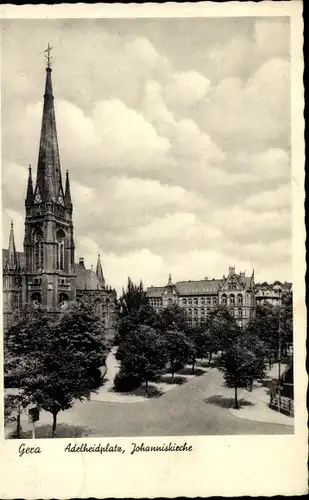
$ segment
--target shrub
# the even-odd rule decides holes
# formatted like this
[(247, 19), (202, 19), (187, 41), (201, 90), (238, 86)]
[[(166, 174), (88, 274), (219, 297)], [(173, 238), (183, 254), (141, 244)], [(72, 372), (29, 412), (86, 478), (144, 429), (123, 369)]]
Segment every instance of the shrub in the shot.
[(118, 374), (117, 373), (114, 379), (114, 390), (118, 392), (128, 392), (135, 389), (141, 385), (141, 381), (140, 379), (136, 374), (132, 373), (128, 373), (121, 370), (120, 370)]

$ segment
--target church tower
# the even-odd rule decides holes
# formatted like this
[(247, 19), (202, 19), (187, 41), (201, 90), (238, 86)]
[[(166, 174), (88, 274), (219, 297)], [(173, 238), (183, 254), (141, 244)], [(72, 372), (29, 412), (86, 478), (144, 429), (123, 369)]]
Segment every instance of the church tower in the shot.
[(62, 178), (57, 136), (52, 83), (52, 71), (50, 61), (50, 48), (48, 45), (45, 90), (37, 172), (35, 186), (33, 186), (31, 167), (29, 173), (25, 206), (26, 215), (25, 220), (24, 252), (23, 303), (35, 308), (41, 306), (51, 313), (61, 312), (71, 300), (75, 300), (76, 294), (76, 277), (74, 267), (74, 254), (73, 221), (72, 217), (73, 211), (70, 189), (69, 175), (66, 171), (65, 191), (63, 189)]

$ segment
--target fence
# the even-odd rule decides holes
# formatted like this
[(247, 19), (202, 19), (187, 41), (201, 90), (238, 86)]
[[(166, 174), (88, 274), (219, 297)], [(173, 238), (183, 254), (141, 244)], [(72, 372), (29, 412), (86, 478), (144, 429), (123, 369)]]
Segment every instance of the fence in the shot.
[(280, 396), (276, 395), (269, 404), (269, 407), (275, 410), (290, 416), (294, 416), (294, 402), (292, 399), (281, 396), (280, 401), (280, 410), (279, 407), (279, 397)]

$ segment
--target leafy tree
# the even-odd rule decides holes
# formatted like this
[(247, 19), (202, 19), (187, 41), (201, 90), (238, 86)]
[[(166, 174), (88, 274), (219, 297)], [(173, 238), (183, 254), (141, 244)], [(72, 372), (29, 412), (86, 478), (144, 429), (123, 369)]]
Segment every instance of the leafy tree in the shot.
[(250, 386), (254, 379), (262, 378), (265, 374), (265, 350), (263, 342), (253, 335), (248, 336), (244, 335), (239, 335), (234, 341), (234, 343), (229, 345), (228, 348), (223, 351), (217, 363), (219, 370), (223, 372), (225, 382), (228, 387), (233, 387), (235, 391), (235, 409), (239, 409), (238, 394), (238, 388), (242, 388)]
[(191, 360), (192, 364), (192, 375), (195, 371), (196, 358), (202, 358), (206, 356), (207, 352), (207, 331), (205, 330), (205, 326), (200, 325), (196, 326), (187, 327), (186, 334), (187, 339), (188, 343), (188, 354)]
[(176, 329), (183, 332), (187, 331), (187, 320), (186, 315), (183, 308), (182, 308), (177, 304), (173, 304), (163, 309), (161, 313), (162, 323), (162, 329), (165, 331)]
[(194, 349), (193, 343), (189, 340), (185, 333), (177, 329), (169, 330), (164, 333), (164, 348), (169, 362), (172, 375), (172, 379), (174, 379), (174, 374), (178, 365), (183, 365), (188, 358), (190, 354)]
[(207, 338), (209, 357), (209, 362), (211, 362), (211, 357), (213, 352), (226, 350), (232, 344), (240, 333), (240, 330), (236, 322), (234, 317), (230, 314), (229, 309), (225, 306), (219, 305), (212, 311), (210, 313), (207, 319), (206, 325), (207, 329)]
[(156, 380), (166, 365), (166, 358), (164, 348), (165, 343), (163, 337), (152, 327), (145, 325), (140, 325), (127, 337), (126, 341), (119, 344), (118, 349), (116, 354), (116, 358), (121, 361), (120, 372), (122, 376), (130, 377), (132, 379), (139, 380), (140, 382), (145, 381), (145, 389), (147, 397), (148, 395), (148, 383), (153, 380)]
[(141, 282), (137, 285), (134, 284), (130, 278), (128, 278), (128, 282), (127, 289), (123, 291), (122, 295), (119, 300), (117, 319), (117, 331), (114, 342), (116, 346), (125, 340), (126, 336), (131, 334), (139, 325), (144, 324), (150, 326), (157, 327), (160, 321), (159, 317), (148, 301), (146, 293)]
[(90, 397), (91, 392), (98, 388), (101, 383), (101, 375), (100, 368), (105, 362), (107, 351), (104, 327), (93, 305), (90, 300), (85, 299), (71, 305), (68, 310), (59, 317), (55, 318), (43, 311), (33, 314), (25, 314), (13, 325), (7, 331), (5, 337), (6, 348), (12, 357), (16, 356), (22, 359), (19, 373), (15, 373), (17, 387), (21, 388), (23, 399), (53, 414), (52, 436), (55, 437), (57, 417), (58, 413), (71, 407), (75, 400), (82, 400)]

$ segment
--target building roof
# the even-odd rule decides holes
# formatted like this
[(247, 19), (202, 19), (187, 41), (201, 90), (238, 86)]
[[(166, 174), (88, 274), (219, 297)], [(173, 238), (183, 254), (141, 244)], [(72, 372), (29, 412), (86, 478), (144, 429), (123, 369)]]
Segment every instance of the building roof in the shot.
[[(20, 267), (21, 271), (24, 267), (25, 263), (25, 257), (23, 252), (20, 252), (16, 251), (17, 258), (19, 262)], [(7, 249), (2, 249), (2, 269), (4, 269), (5, 265), (8, 260), (9, 256), (9, 250)]]
[(214, 279), (212, 280), (186, 281), (176, 283), (176, 290), (178, 294), (182, 296), (185, 295), (204, 295), (217, 293), (220, 287), (223, 285), (224, 281), (223, 279)]
[(147, 290), (147, 296), (150, 298), (155, 298), (160, 297), (163, 295), (165, 288), (166, 287), (148, 287)]
[(84, 264), (76, 263), (74, 266), (76, 274), (76, 290), (96, 290), (102, 288), (102, 285), (95, 272), (91, 268), (90, 270), (85, 268)]

